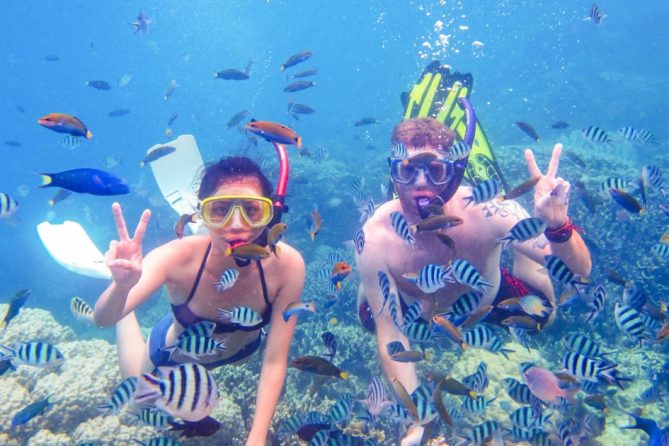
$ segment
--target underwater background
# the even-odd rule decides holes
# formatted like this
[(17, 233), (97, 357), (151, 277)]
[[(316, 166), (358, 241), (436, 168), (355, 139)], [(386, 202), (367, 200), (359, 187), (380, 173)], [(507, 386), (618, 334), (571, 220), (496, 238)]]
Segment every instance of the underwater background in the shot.
[[(102, 252), (116, 235), (110, 204), (120, 200), (130, 227), (146, 207), (154, 212), (144, 244), (145, 252), (173, 238), (177, 216), (160, 194), (149, 168), (139, 166), (149, 147), (183, 134), (194, 134), (205, 162), (230, 154), (244, 154), (263, 163), (273, 181), (276, 177), (274, 150), (269, 143), (251, 144), (245, 132), (225, 126), (235, 113), (248, 109), (247, 117), (284, 123), (298, 132), (312, 156), (301, 155), (291, 146), (286, 242), (300, 250), (308, 267), (303, 299), (322, 308), (299, 321), (290, 357), (323, 353), (319, 334), (330, 330), (338, 339), (337, 365), (353, 375), (349, 381), (328, 384), (312, 398), (303, 398), (312, 379), (290, 368), (285, 393), (274, 417), (275, 431), (291, 413), (328, 409), (344, 392), (363, 398), (371, 377), (381, 376), (374, 338), (360, 327), (355, 307), (358, 276), (348, 278), (333, 307), (323, 307), (331, 294), (328, 279), (319, 273), (334, 251), (353, 264), (352, 238), (360, 225), (354, 180), (364, 178), (363, 192), (378, 204), (385, 199), (380, 187), (386, 180), (390, 131), (404, 113), (399, 94), (409, 90), (429, 61), (436, 60), (475, 77), (471, 99), (508, 184), (518, 185), (528, 177), (522, 150), (531, 147), (540, 166), (546, 165), (556, 141), (585, 161), (585, 169), (563, 156), (558, 174), (571, 182), (580, 180), (594, 197), (600, 182), (610, 176), (637, 178), (643, 166), (654, 165), (667, 174), (669, 63), (665, 25), (669, 12), (668, 3), (611, 1), (597, 4), (605, 16), (599, 25), (588, 19), (593, 4), (580, 1), (417, 2), (199, 1), (36, 2), (5, 3), (0, 20), (0, 114), (0, 148), (4, 151), (0, 190), (20, 202), (15, 214), (0, 222), (0, 316), (18, 289), (33, 290), (23, 309), (0, 336), (0, 344), (40, 340), (57, 344), (67, 358), (61, 374), (22, 366), (0, 377), (0, 444), (130, 444), (130, 438), (149, 438), (157, 432), (150, 427), (128, 426), (128, 416), (102, 416), (95, 409), (120, 381), (112, 330), (82, 325), (70, 312), (70, 298), (78, 295), (92, 305), (108, 282), (76, 275), (54, 263), (34, 230), (41, 221), (79, 221)], [(669, 224), (659, 192), (651, 193), (648, 208), (639, 216), (622, 213), (611, 200), (599, 199), (592, 213), (572, 190), (570, 216), (585, 232), (593, 258), (592, 283), (604, 283), (609, 297), (604, 310), (594, 322), (582, 324), (588, 306), (578, 303), (560, 312), (561, 322), (533, 339), (530, 353), (504, 335), (514, 352), (507, 358), (482, 350), (457, 352), (446, 345), (434, 345), (435, 358), (418, 366), (419, 374), (436, 371), (462, 378), (486, 361), (491, 379), (490, 399), (499, 393), (498, 405), (464, 423), (466, 427), (490, 418), (509, 424), (500, 379), (518, 375), (518, 364), (527, 360), (558, 369), (562, 354), (561, 337), (578, 330), (603, 344), (632, 382), (627, 389), (610, 392), (607, 412), (588, 409), (606, 421), (605, 431), (581, 444), (645, 445), (648, 437), (639, 430), (619, 430), (630, 421), (624, 413), (639, 408), (661, 427), (669, 426), (669, 356), (666, 342), (639, 348), (618, 329), (613, 317), (613, 302), (621, 298), (624, 287), (607, 279), (607, 268), (641, 285), (653, 303), (669, 301), (668, 260), (650, 252)], [(248, 363), (215, 371), (225, 400), (215, 414), (225, 425), (214, 439), (183, 440), (183, 444), (243, 444), (246, 422), (252, 412), (260, 355)], [(41, 179), (35, 172), (56, 172), (79, 167), (101, 168), (128, 181), (131, 195), (108, 197), (77, 194), (51, 207), (52, 189), (37, 189)], [(37, 125), (37, 119), (51, 112), (71, 113), (81, 119), (94, 135), (91, 140), (73, 141)], [(590, 125), (612, 132), (627, 126), (653, 133), (657, 144), (632, 142), (617, 136), (611, 144), (594, 144), (580, 131)], [(18, 409), (52, 392), (57, 403), (20, 429), (9, 427)], [(165, 297), (158, 295), (137, 312), (145, 332), (169, 310)], [(295, 92), (283, 92), (294, 73), (316, 67), (315, 87)], [(399, 428), (388, 419), (375, 426), (380, 444), (395, 444)], [(212, 73), (229, 68), (243, 69), (252, 60), (249, 80), (216, 80)], [(323, 228), (312, 243), (304, 219), (316, 208), (323, 217)], [(281, 72), (278, 67), (300, 50), (314, 52), (310, 60)], [(151, 20), (148, 31), (135, 33), (132, 24), (141, 9)], [(293, 116), (287, 108), (290, 100), (310, 106), (316, 113)], [(536, 143), (514, 124), (517, 120), (530, 123), (541, 137)], [(104, 79), (112, 88), (101, 91), (84, 83)], [(647, 402), (640, 395), (652, 386), (659, 397)], [(353, 124), (368, 116), (378, 122), (360, 127)], [(166, 101), (165, 93), (173, 79), (178, 86)], [(281, 444), (299, 444), (296, 437), (284, 436)], [(566, 128), (551, 128), (558, 120), (567, 122)], [(120, 109), (129, 111), (119, 117), (108, 114)], [(531, 210), (527, 196), (519, 201)]]

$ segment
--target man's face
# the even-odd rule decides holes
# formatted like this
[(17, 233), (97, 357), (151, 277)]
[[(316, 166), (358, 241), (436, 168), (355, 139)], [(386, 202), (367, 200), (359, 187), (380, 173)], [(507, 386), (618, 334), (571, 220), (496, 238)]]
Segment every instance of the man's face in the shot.
[(430, 200), (438, 195), (447, 187), (448, 183), (442, 184), (435, 184), (432, 180), (431, 176), (430, 171), (435, 172), (435, 170), (431, 170), (426, 167), (430, 162), (436, 161), (438, 163), (447, 158), (447, 152), (438, 149), (430, 145), (422, 147), (407, 147), (407, 159), (403, 160), (404, 165), (409, 165), (414, 168), (404, 170), (415, 173), (412, 180), (404, 184), (393, 179), (393, 184), (401, 202), (404, 210), (413, 213), (418, 213), (417, 208), (418, 204), (427, 204)]

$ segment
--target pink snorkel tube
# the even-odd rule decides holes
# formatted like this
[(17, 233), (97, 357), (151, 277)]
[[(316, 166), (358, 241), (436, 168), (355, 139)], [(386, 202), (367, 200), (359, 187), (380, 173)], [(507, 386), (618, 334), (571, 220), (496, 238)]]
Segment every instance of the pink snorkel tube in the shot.
[(284, 145), (276, 142), (272, 142), (277, 154), (279, 165), (279, 176), (273, 199), (274, 213), (273, 217), (268, 226), (270, 227), (281, 221), (282, 215), (288, 208), (284, 205), (289, 175), (289, 163), (287, 151)]

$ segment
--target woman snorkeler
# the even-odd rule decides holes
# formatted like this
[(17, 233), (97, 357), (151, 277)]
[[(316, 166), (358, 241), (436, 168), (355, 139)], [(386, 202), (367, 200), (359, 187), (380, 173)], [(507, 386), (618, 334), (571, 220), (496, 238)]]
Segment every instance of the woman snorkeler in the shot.
[[(120, 205), (116, 202), (111, 206), (120, 240), (111, 241), (105, 258), (114, 279), (97, 301), (94, 313), (96, 324), (103, 326), (116, 325), (121, 371), (124, 378), (152, 371), (159, 366), (170, 366), (194, 360), (178, 350), (170, 354), (164, 347), (173, 346), (184, 329), (206, 320), (213, 329), (212, 338), (225, 344), (213, 354), (197, 358), (198, 362), (209, 369), (245, 360), (259, 348), (262, 328), (270, 325), (256, 396), (256, 411), (246, 445), (264, 444), (286, 375), (288, 351), (295, 328), (295, 318), (284, 321), (282, 313), (291, 302), (298, 302), (304, 287), (305, 269), (303, 259), (295, 249), (280, 241), (280, 256), (274, 255), (244, 263), (228, 253), (233, 249), (253, 243), (263, 245), (277, 204), (268, 198), (273, 194), (271, 184), (255, 163), (244, 157), (229, 157), (207, 167), (204, 172), (198, 195), (200, 202), (198, 215), (207, 231), (207, 235), (195, 235), (166, 243), (142, 257), (142, 243), (150, 217), (149, 209), (143, 212), (133, 238), (129, 236)], [(149, 340), (145, 342), (133, 311), (163, 286), (167, 286), (172, 311), (153, 327)], [(234, 317), (220, 318), (224, 314), (241, 308), (254, 310), (257, 319), (243, 324)], [(223, 274), (233, 268), (239, 274), (232, 287), (222, 292), (217, 286)], [(284, 191), (287, 175), (279, 175)]]

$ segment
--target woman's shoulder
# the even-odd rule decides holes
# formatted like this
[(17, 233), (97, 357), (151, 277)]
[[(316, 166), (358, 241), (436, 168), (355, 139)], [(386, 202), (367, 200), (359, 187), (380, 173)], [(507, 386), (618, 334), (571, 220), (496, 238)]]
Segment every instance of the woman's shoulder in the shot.
[(155, 259), (160, 261), (160, 263), (167, 264), (171, 266), (188, 263), (192, 260), (193, 256), (205, 250), (210, 241), (209, 236), (199, 235), (192, 235), (180, 239), (176, 239), (159, 246), (155, 248), (147, 255), (147, 259)]
[[(298, 274), (301, 270), (304, 275), (304, 259), (298, 250), (284, 242), (280, 242), (277, 244), (278, 250), (275, 258), (276, 262), (275, 263), (277, 268), (283, 273), (289, 275)], [(274, 253), (270, 255), (274, 258)]]

